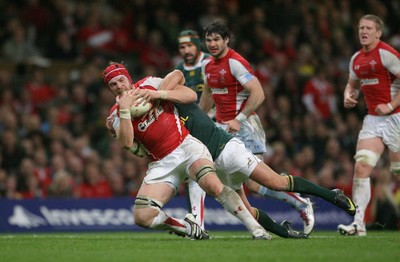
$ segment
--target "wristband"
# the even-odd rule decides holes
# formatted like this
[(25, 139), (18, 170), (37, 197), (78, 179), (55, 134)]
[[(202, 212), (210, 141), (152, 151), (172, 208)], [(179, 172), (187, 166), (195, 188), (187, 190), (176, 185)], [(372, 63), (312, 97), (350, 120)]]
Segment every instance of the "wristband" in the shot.
[(240, 122), (244, 122), (247, 118), (247, 116), (241, 112), (234, 118)]
[(165, 100), (167, 96), (167, 95), (166, 91), (159, 91), (161, 92), (160, 97), (161, 100)]
[(123, 110), (119, 110), (120, 118), (122, 119), (126, 119), (131, 120), (131, 115), (130, 110), (126, 109), (121, 109)]
[(392, 105), (390, 104), (392, 103), (387, 103), (387, 106), (391, 109), (389, 110), (394, 111), (394, 109)]

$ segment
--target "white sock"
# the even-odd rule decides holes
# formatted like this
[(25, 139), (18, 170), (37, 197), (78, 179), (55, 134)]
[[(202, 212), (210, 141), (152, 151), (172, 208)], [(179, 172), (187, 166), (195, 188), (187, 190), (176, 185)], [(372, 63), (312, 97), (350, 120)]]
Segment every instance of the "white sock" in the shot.
[(235, 191), (225, 185), (223, 190), (219, 197), (215, 199), (230, 213), (242, 221), (248, 230), (252, 233), (257, 229), (264, 229), (260, 225), (247, 209), (239, 196)]
[(189, 179), (188, 183), (189, 195), (191, 207), (191, 212), (194, 216), (196, 219), (199, 226), (203, 229), (204, 229), (204, 209), (205, 211), (204, 205), (204, 201), (206, 193), (201, 188), (196, 182), (190, 179)]
[(370, 178), (354, 178), (353, 181), (352, 195), (353, 201), (355, 205), (357, 208), (356, 213), (354, 218), (354, 222), (358, 225), (364, 225), (365, 223), (364, 221), (365, 211), (370, 201), (371, 195), (371, 191)]
[(164, 212), (160, 210), (157, 216), (153, 219), (152, 223), (149, 228), (153, 229), (168, 230), (178, 232), (189, 235), (191, 230), (190, 226), (188, 226), (188, 223), (181, 219), (170, 217)]
[(305, 208), (307, 207), (307, 201), (298, 194), (291, 192), (284, 192), (272, 190), (263, 186), (260, 186), (258, 193), (263, 196), (267, 196), (287, 203), (297, 210), (297, 211), (301, 211)]

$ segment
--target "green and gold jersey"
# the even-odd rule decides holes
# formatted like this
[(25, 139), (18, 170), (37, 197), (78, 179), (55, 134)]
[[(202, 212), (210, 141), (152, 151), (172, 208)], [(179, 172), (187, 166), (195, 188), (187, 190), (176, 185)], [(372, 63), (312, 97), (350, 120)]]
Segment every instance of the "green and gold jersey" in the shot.
[(189, 131), (191, 135), (201, 141), (208, 149), (212, 156), (214, 160), (218, 157), (228, 141), (232, 139), (232, 135), (227, 132), (221, 128), (217, 127), (210, 117), (203, 111), (199, 108), (197, 104), (193, 103), (187, 104), (181, 104), (175, 103), (175, 106), (178, 110), (181, 120)]
[(185, 79), (185, 86), (189, 87), (197, 93), (198, 97), (197, 103), (198, 103), (204, 86), (204, 81), (203, 77), (201, 70), (201, 64), (204, 59), (210, 56), (209, 54), (201, 52), (200, 57), (200, 58), (196, 64), (192, 66), (185, 65), (184, 62), (179, 63), (176, 68), (177, 69), (181, 71), (184, 75)]

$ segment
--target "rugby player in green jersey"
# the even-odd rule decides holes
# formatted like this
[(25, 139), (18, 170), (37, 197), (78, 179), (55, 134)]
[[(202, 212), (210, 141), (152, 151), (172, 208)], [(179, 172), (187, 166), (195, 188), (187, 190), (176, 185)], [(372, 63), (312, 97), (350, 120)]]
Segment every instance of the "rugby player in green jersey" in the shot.
[[(199, 35), (196, 31), (188, 29), (181, 31), (177, 39), (179, 53), (183, 60), (175, 67), (184, 74), (185, 85), (197, 93), (197, 103), (198, 103), (203, 89), (204, 83), (201, 67), (202, 61), (211, 55), (203, 52), (201, 46), (201, 41)], [(198, 184), (193, 181), (188, 179), (184, 183), (188, 200), (188, 211), (193, 214), (201, 228), (204, 229), (204, 204), (205, 192), (200, 188)]]

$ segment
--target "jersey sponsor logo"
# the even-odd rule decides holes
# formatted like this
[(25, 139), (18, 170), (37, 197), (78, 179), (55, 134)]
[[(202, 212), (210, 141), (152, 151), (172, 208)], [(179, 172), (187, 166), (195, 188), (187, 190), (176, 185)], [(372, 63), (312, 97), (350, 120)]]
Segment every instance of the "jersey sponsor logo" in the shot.
[(181, 123), (185, 126), (185, 125), (189, 118), (189, 116), (184, 117), (180, 116)]
[[(144, 132), (152, 123), (156, 121), (156, 117), (153, 113), (149, 118), (144, 119), (144, 121), (138, 124), (138, 130), (142, 132)], [(161, 106), (160, 105), (157, 109), (156, 113), (157, 117), (160, 115), (164, 112), (164, 108)]]
[(228, 88), (226, 87), (222, 88), (211, 88), (212, 94), (218, 94), (216, 95), (223, 94), (228, 94)]
[(362, 86), (363, 85), (375, 85), (379, 84), (379, 79), (377, 78), (373, 78), (375, 79), (361, 79), (360, 81)]

